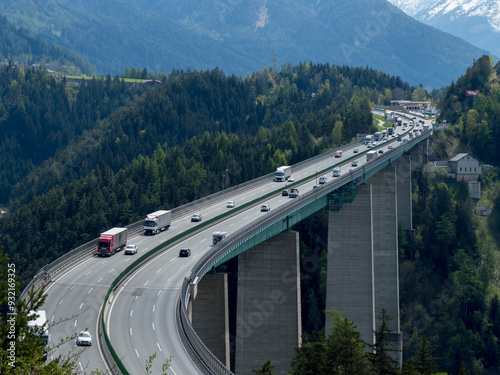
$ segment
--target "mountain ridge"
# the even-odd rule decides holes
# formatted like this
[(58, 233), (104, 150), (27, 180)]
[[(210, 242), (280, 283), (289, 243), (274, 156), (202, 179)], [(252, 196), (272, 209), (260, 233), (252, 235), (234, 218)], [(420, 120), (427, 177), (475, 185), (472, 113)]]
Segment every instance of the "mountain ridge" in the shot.
[(405, 0), (388, 0), (393, 4), (417, 20), (441, 30), (457, 36), (467, 41), (472, 44), (489, 51), (496, 56), (500, 56), (500, 1), (496, 0), (419, 0), (415, 1)]
[[(338, 65), (367, 66), (401, 78), (413, 85), (421, 84), (428, 88), (438, 88), (447, 85), (476, 60), (487, 52), (461, 40), (419, 23), (385, 0), (344, 0), (335, 2), (295, 0), (280, 0), (220, 1), (190, 0), (180, 3), (173, 1), (90, 0), (54, 1), (22, 0), (11, 4), (0, 4), (0, 11), (29, 29), (36, 36), (56, 45), (74, 49), (96, 66), (99, 74), (117, 74), (132, 66), (167, 72), (172, 69), (210, 70), (217, 67), (229, 74), (243, 76), (275, 63), (280, 66), (308, 61)], [(398, 33), (394, 32), (393, 24), (398, 24)]]

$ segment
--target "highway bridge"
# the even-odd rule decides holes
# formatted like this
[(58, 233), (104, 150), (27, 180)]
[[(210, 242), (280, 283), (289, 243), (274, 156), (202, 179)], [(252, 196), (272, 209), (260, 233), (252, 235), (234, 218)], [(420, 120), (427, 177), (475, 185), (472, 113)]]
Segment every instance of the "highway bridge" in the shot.
[[(229, 334), (227, 326), (227, 280), (224, 274), (213, 274), (214, 268), (234, 257), (239, 256), (238, 318), (240, 333), (236, 333), (236, 375), (247, 374), (270, 358), (278, 373), (288, 367), (295, 348), (300, 344), (300, 273), (298, 259), (298, 234), (290, 230), (293, 225), (324, 207), (329, 207), (328, 274), (327, 309), (339, 310), (343, 316), (354, 322), (365, 341), (372, 342), (376, 319), (383, 306), (394, 319), (395, 341), (400, 339), (397, 258), (397, 225), (411, 230), (411, 168), (425, 158), (427, 139), (432, 132), (416, 126), (407, 128), (398, 127), (395, 136), (369, 149), (361, 141), (344, 146), (342, 158), (334, 158), (335, 149), (291, 167), (295, 182), (274, 182), (271, 174), (174, 209), (171, 228), (155, 236), (143, 236), (138, 229), (129, 241), (139, 246), (139, 255), (127, 256), (120, 253), (109, 258), (94, 257), (93, 243), (84, 246), (73, 255), (46, 268), (35, 278), (32, 286), (47, 285), (48, 295), (44, 308), (50, 321), (56, 323), (51, 329), (51, 344), (86, 328), (94, 335), (94, 344), (83, 351), (78, 360), (82, 374), (97, 369), (120, 373), (145, 374), (145, 363), (153, 353), (157, 354), (152, 370), (155, 375), (161, 373), (161, 364), (172, 356), (169, 373), (178, 374), (229, 373)], [(71, 340), (50, 353), (52, 357), (79, 349)], [(212, 232), (217, 230), (228, 232), (227, 238), (217, 245), (212, 245)], [(301, 192), (298, 198), (282, 197), (281, 190), (294, 186)], [(177, 253), (182, 246), (192, 249), (191, 257), (180, 258)], [(194, 223), (189, 220), (194, 213), (201, 213), (204, 221)], [(375, 159), (367, 162), (367, 153), (374, 150), (378, 153)], [(262, 203), (270, 204), (271, 212), (260, 212)], [(327, 175), (328, 183), (319, 185), (316, 178)], [(281, 346), (269, 339), (269, 333), (275, 338), (279, 333)], [(340, 167), (340, 177), (332, 177), (333, 167)], [(235, 201), (235, 208), (225, 207), (228, 200)], [(130, 228), (141, 228), (139, 222)], [(409, 140), (409, 132), (417, 135)]]

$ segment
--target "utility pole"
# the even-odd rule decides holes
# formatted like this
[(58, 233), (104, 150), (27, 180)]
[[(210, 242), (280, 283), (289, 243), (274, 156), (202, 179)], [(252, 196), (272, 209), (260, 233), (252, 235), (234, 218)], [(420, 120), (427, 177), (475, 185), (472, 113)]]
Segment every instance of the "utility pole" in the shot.
[(276, 54), (274, 50), (273, 51), (272, 57), (273, 69), (272, 67), (273, 71), (273, 74), (276, 74), (277, 73), (276, 62)]

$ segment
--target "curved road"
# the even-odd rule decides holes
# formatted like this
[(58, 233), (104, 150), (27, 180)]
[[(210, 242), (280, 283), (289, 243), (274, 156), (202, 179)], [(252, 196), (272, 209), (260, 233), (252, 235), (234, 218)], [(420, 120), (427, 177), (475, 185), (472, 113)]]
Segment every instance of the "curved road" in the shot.
[[(229, 235), (265, 213), (260, 211), (260, 203), (232, 216), (218, 224), (211, 225), (177, 245), (167, 249), (143, 266), (124, 283), (113, 302), (110, 320), (107, 325), (111, 341), (118, 354), (131, 374), (145, 373), (145, 362), (151, 354), (157, 354), (152, 373), (161, 373), (161, 364), (172, 355), (173, 359), (169, 372), (175, 374), (199, 374), (181, 343), (175, 322), (175, 314), (182, 282), (197, 261), (211, 247), (212, 231), (225, 230)], [(109, 285), (137, 256), (127, 256), (119, 253), (109, 258), (93, 257), (70, 269), (53, 283), (48, 290), (48, 296), (43, 308), (47, 311), (47, 318), (54, 322), (65, 319), (51, 328), (51, 345), (87, 327), (94, 337), (97, 331), (97, 317)], [(170, 229), (155, 236), (138, 236), (127, 241), (138, 245), (140, 254), (148, 251), (169, 238), (199, 224), (190, 222), (191, 215), (195, 212), (201, 212), (204, 220), (231, 210), (226, 207), (226, 200), (206, 203), (200, 211), (195, 208), (173, 221)], [(315, 171), (325, 169), (353, 155), (353, 146), (345, 146), (342, 159), (334, 158), (330, 152), (314, 164), (292, 169), (292, 175), (297, 180), (313, 175)], [(88, 373), (96, 368), (106, 370), (95, 336), (93, 347), (85, 348), (79, 358), (79, 365), (82, 373)], [(287, 184), (270, 181), (260, 185), (257, 189), (234, 195), (231, 199), (235, 201), (237, 206), (277, 189), (285, 188)], [(68, 354), (80, 349), (73, 341), (69, 341), (48, 355)], [(287, 203), (290, 198), (277, 194), (264, 202), (271, 204), (271, 209)], [(178, 258), (179, 247), (191, 247), (192, 257)], [(317, 182), (313, 179), (298, 188), (302, 191), (309, 191)], [(340, 167), (345, 174), (351, 167), (350, 162)], [(360, 155), (360, 165), (366, 161), (366, 155)], [(361, 153), (367, 146), (357, 146)], [(331, 172), (327, 174), (329, 180), (333, 179)], [(397, 126), (399, 132), (404, 130)]]

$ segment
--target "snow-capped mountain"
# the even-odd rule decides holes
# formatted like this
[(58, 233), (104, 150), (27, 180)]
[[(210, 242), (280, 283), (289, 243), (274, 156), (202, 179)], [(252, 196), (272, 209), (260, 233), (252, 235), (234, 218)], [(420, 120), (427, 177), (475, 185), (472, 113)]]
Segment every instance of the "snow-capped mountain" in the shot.
[(500, 56), (500, 0), (387, 0), (417, 20), (441, 30), (460, 37), (470, 43), (486, 50), (497, 56)]

